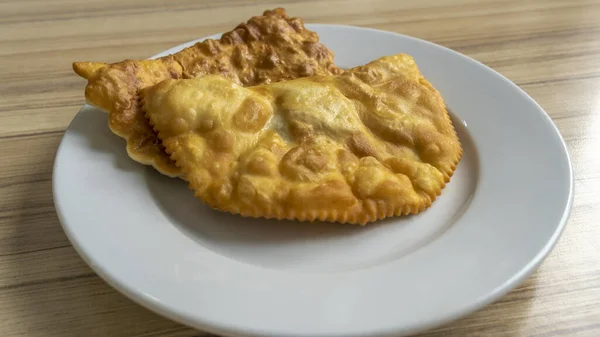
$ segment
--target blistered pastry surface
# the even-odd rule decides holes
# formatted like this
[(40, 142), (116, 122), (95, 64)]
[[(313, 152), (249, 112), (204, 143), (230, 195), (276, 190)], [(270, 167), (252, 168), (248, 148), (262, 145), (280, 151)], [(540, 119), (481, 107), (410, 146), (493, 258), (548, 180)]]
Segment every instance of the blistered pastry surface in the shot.
[(430, 206), (450, 178), (462, 155), (461, 146), (440, 94), (420, 73), (411, 56), (401, 54), (383, 58), (334, 76), (317, 76), (247, 88), (223, 76), (208, 76), (187, 80), (168, 80), (143, 91), (143, 107), (164, 145), (199, 198), (214, 208), (247, 216), (283, 219), (335, 221), (360, 224), (395, 215), (417, 213)]

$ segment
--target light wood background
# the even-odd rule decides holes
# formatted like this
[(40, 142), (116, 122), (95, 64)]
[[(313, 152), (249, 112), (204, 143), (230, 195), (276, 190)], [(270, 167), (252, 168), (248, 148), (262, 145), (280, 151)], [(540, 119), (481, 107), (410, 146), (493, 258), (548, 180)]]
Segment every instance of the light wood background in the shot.
[(265, 9), (283, 5), (291, 15), (303, 17), (307, 22), (336, 23), (371, 27), (403, 33), (432, 41), (457, 50), (494, 68), (518, 84), (541, 104), (559, 127), (568, 145), (575, 169), (576, 197), (568, 225), (558, 245), (536, 273), (520, 287), (490, 306), (458, 321), (419, 336), (581, 336), (600, 337), (600, 1), (558, 0), (537, 1), (515, 0), (431, 0), (417, 1), (369, 0), (208, 1), (46, 0), (0, 0), (0, 336), (205, 336), (201, 333), (156, 315), (126, 299), (99, 279), (76, 254), (61, 230), (52, 202), (51, 179), (53, 157), (64, 130), (84, 102), (84, 81), (71, 72), (71, 62), (77, 60), (117, 61), (126, 58), (143, 58), (180, 43), (228, 29)]

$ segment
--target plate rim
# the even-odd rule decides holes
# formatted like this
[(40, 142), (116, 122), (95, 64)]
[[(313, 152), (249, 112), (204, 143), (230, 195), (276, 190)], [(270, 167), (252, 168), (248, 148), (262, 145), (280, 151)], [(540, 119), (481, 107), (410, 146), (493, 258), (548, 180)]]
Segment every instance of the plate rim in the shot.
[[(529, 277), (545, 259), (553, 249), (563, 233), (572, 210), (575, 192), (573, 163), (566, 143), (560, 131), (547, 112), (525, 91), (509, 79), (492, 68), (468, 56), (441, 45), (422, 39), (394, 32), (365, 27), (335, 24), (315, 24), (305, 24), (310, 30), (319, 31), (319, 27), (330, 28), (368, 30), (375, 33), (395, 35), (405, 39), (418, 41), (456, 54), (490, 70), (514, 88), (521, 92), (528, 100), (536, 106), (552, 127), (557, 136), (564, 151), (568, 172), (568, 191), (567, 202), (561, 218), (552, 235), (541, 250), (517, 273), (511, 278), (470, 305), (462, 310), (446, 316), (424, 322), (419, 326), (413, 326), (411, 330), (399, 329), (392, 331), (379, 331), (375, 336), (385, 336), (391, 333), (410, 334), (441, 325), (465, 316), (487, 305), (503, 296)], [(95, 273), (113, 288), (134, 302), (152, 311), (177, 322), (212, 333), (223, 334), (230, 336), (244, 336), (248, 334), (258, 334), (266, 336), (281, 336), (268, 331), (245, 330), (241, 331), (230, 326), (221, 326), (212, 322), (200, 322), (197, 316), (193, 319), (179, 310), (154, 299), (146, 294), (138, 292), (127, 284), (120, 283), (116, 278), (101, 265), (94, 263), (93, 259), (86, 253), (85, 249), (75, 237), (72, 228), (68, 226), (57, 193), (56, 179), (57, 171), (57, 158), (65, 143), (64, 138), (72, 124), (84, 109), (90, 105), (84, 104), (75, 116), (67, 128), (57, 149), (53, 165), (52, 180), (53, 199), (60, 224), (68, 239), (79, 255)], [(155, 58), (203, 40), (220, 36), (222, 32), (190, 41), (167, 49), (150, 57)], [(292, 333), (285, 336), (307, 336)], [(346, 336), (360, 336), (360, 333)]]

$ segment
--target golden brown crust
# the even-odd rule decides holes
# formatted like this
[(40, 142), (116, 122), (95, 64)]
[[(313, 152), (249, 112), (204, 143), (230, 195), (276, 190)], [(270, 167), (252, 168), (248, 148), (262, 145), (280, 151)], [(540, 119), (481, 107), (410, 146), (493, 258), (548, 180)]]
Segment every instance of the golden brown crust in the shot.
[(169, 176), (177, 176), (181, 173), (164, 151), (163, 146), (139, 108), (138, 96), (139, 90), (168, 79), (193, 78), (210, 74), (219, 74), (243, 86), (251, 86), (308, 76), (338, 74), (342, 71), (334, 65), (332, 52), (318, 42), (317, 34), (305, 28), (301, 19), (288, 17), (283, 9), (279, 8), (274, 10), (265, 11), (263, 15), (251, 18), (248, 22), (238, 25), (233, 31), (225, 33), (219, 40), (209, 39), (198, 43), (175, 54), (153, 60), (127, 60), (112, 64), (92, 62), (77, 62), (73, 64), (74, 72), (89, 81), (85, 93), (87, 102), (110, 113), (109, 126), (114, 133), (127, 140), (127, 150), (130, 157), (143, 164), (153, 165), (160, 172)]
[(462, 149), (439, 92), (422, 77), (413, 59), (407, 55), (396, 55), (383, 58), (336, 76), (317, 76), (247, 88), (217, 75), (191, 80), (167, 80), (142, 91), (145, 111), (167, 150), (183, 172), (195, 195), (214, 208), (245, 216), (314, 221), (318, 220), (362, 224), (395, 215), (415, 214), (430, 206), (452, 175), (462, 155)]

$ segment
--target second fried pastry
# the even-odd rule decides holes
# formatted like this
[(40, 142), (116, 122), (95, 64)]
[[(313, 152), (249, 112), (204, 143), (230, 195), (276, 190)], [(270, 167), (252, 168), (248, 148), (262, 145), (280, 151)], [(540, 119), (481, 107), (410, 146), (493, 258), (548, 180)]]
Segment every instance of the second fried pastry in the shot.
[(342, 72), (333, 63), (333, 53), (323, 45), (319, 43), (317, 34), (305, 28), (301, 19), (288, 17), (283, 9), (276, 9), (252, 18), (224, 35), (218, 40), (209, 39), (169, 56), (153, 60), (127, 60), (112, 64), (92, 62), (77, 62), (72, 65), (76, 73), (88, 80), (85, 94), (87, 102), (109, 112), (109, 126), (114, 133), (127, 140), (127, 152), (132, 159), (143, 164), (153, 165), (161, 173), (171, 176), (177, 176), (181, 173), (166, 154), (162, 145), (139, 108), (138, 91), (166, 79), (194, 78), (210, 74), (219, 74), (243, 86), (251, 86), (308, 76), (336, 74)]

